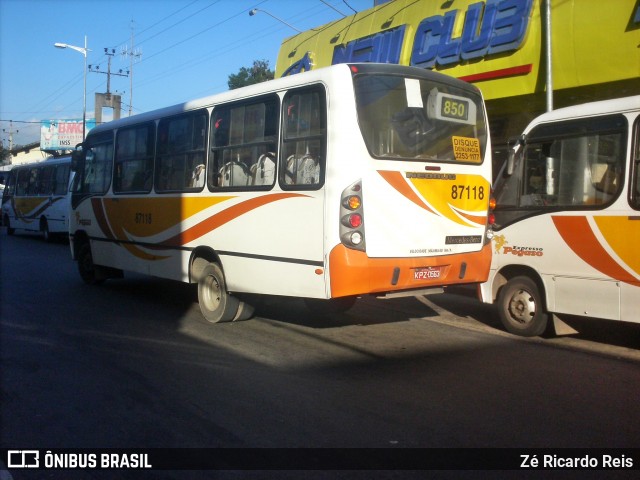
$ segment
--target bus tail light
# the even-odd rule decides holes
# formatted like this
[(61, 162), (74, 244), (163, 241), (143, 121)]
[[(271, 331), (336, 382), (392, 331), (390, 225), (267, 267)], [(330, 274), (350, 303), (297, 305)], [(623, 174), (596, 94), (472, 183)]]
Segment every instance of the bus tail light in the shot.
[(489, 201), (488, 222), (488, 226), (492, 228), (496, 220), (494, 211), (496, 207), (497, 203), (496, 198), (492, 195), (491, 194)]
[(364, 219), (361, 181), (357, 181), (342, 192), (340, 210), (340, 238), (342, 243), (349, 248), (365, 251), (365, 242)]
[(495, 197), (491, 195), (489, 200), (488, 211), (487, 226), (484, 245), (490, 242), (493, 237), (493, 226), (495, 225), (496, 219), (495, 215), (494, 210), (497, 204)]

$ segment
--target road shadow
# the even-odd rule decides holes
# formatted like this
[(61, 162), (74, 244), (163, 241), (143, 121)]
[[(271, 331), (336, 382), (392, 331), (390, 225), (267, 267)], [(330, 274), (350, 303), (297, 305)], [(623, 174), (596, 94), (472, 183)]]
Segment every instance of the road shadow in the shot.
[[(567, 315), (559, 315), (560, 319), (576, 332), (560, 335), (566, 337), (609, 345), (640, 350), (640, 324)], [(431, 302), (453, 314), (460, 317), (465, 317), (492, 328), (507, 333), (499, 318), (495, 305), (484, 304), (477, 299), (475, 289), (467, 287), (448, 288), (447, 293), (428, 297)], [(551, 339), (557, 337), (552, 332), (544, 337)]]
[(275, 296), (250, 295), (242, 297), (249, 303), (255, 307), (255, 316), (262, 318), (315, 329), (322, 329), (346, 327), (355, 325), (362, 326), (404, 322), (417, 317), (430, 317), (439, 315), (434, 310), (418, 302), (415, 297), (411, 297), (389, 300), (380, 299), (373, 296), (365, 296), (359, 297), (353, 307), (344, 312), (331, 314), (318, 312), (308, 307), (304, 300), (300, 298)]
[[(378, 325), (405, 322), (418, 318), (427, 320), (445, 317), (462, 326), (485, 326), (495, 330), (507, 333), (500, 321), (495, 306), (479, 302), (473, 287), (456, 287), (447, 289), (446, 293), (417, 297), (407, 297), (384, 299), (369, 295), (360, 297), (352, 308), (342, 313), (324, 314), (311, 310), (302, 298), (261, 295), (241, 295), (242, 299), (255, 307), (254, 317), (315, 329), (329, 329), (353, 326)], [(165, 319), (167, 328), (179, 328), (186, 312), (199, 313), (196, 285), (141, 275), (127, 272), (124, 279), (110, 280), (99, 288), (109, 293), (105, 302), (113, 305), (134, 302), (137, 315)], [(640, 350), (640, 325), (627, 322), (620, 322), (562, 315), (560, 319), (577, 332), (563, 337)], [(34, 242), (43, 241), (38, 235), (24, 236)]]

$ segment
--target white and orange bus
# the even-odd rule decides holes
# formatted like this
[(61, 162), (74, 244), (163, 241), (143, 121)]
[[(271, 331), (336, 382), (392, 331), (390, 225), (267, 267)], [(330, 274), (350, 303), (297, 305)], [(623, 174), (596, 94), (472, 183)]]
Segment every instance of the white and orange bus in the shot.
[(20, 165), (13, 167), (9, 174), (2, 198), (2, 223), (7, 229), (8, 234), (12, 235), (16, 229), (37, 232), (41, 232), (47, 242), (55, 235), (67, 235), (69, 227), (70, 194), (69, 193), (71, 156), (52, 158), (40, 162)]
[(440, 74), (406, 66), (370, 64), (342, 64), (259, 84), (105, 124), (91, 130), (76, 159), (70, 231), (72, 253), (84, 282), (96, 283), (127, 270), (198, 284), (199, 304), (204, 317), (212, 322), (249, 318), (253, 308), (237, 296), (243, 293), (301, 297), (319, 308), (345, 310), (361, 295), (412, 295), (443, 285), (476, 284), (487, 279), (491, 253), (487, 232), (491, 174), (490, 141), (483, 99), (477, 87)]
[(556, 314), (563, 314), (640, 323), (640, 317), (640, 124), (640, 95), (614, 100), (596, 102), (560, 109), (541, 115), (528, 126), (514, 148), (505, 172), (496, 184), (495, 193), (497, 204), (495, 211), (494, 253), (489, 281), (482, 285), (481, 296), (486, 303), (496, 302), (501, 320), (508, 331), (525, 336), (533, 336), (543, 334)]

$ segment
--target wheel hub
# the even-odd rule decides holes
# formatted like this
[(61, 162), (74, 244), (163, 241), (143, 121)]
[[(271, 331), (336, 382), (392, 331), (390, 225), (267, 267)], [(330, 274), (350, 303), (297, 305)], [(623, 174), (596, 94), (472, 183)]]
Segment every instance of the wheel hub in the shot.
[(213, 276), (209, 275), (205, 280), (205, 288), (204, 290), (205, 296), (203, 299), (206, 303), (207, 307), (211, 310), (215, 310), (219, 307), (221, 300), (221, 290), (220, 285), (217, 279)]
[(512, 297), (509, 303), (509, 312), (512, 318), (518, 322), (525, 324), (531, 322), (536, 313), (536, 305), (533, 296), (528, 292), (524, 290), (518, 290)]

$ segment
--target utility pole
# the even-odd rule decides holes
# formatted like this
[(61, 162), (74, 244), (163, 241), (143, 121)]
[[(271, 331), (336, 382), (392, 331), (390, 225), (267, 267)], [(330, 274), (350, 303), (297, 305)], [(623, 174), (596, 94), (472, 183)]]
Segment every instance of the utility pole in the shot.
[(117, 73), (111, 71), (111, 60), (115, 53), (115, 49), (104, 48), (104, 51), (108, 58), (108, 67), (107, 72), (100, 71), (99, 66), (94, 67), (90, 65), (88, 70), (94, 73), (103, 73), (107, 75), (107, 89), (106, 93), (95, 93), (95, 115), (96, 123), (98, 124), (102, 123), (102, 111), (103, 107), (108, 107), (112, 108), (114, 112), (113, 119), (119, 119), (121, 112), (121, 95), (116, 93), (112, 95), (110, 88), (110, 80), (112, 75), (121, 76), (128, 76), (130, 72), (124, 72), (121, 68)]
[[(9, 126), (9, 132), (8, 130), (9, 138), (9, 150), (10, 152), (13, 148), (13, 133), (14, 133), (13, 129), (13, 125), (11, 120), (10, 119)], [(2, 129), (2, 131), (6, 133), (7, 132), (6, 129)], [(15, 133), (18, 133), (19, 131), (20, 130), (16, 130)]]
[(129, 58), (130, 66), (129, 70), (130, 74), (130, 89), (129, 112), (129, 116), (133, 115), (132, 114), (133, 96), (133, 67), (134, 61), (139, 60), (142, 55), (141, 52), (134, 49), (134, 22), (135, 21), (131, 20), (131, 48), (124, 46), (121, 53), (123, 57), (128, 56)]
[(108, 68), (107, 72), (100, 71), (99, 65), (94, 67), (91, 65), (89, 65), (89, 71), (93, 73), (102, 73), (107, 75), (107, 89), (106, 94), (108, 95), (111, 93), (110, 88), (110, 81), (111, 75), (122, 76), (129, 76), (129, 71), (123, 72), (121, 68), (117, 73), (111, 73), (111, 60), (115, 53), (115, 49), (111, 49), (110, 52), (108, 48), (104, 48), (105, 55), (109, 56), (108, 57)]

